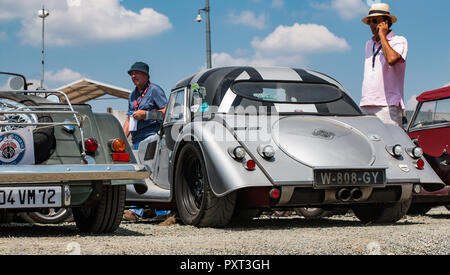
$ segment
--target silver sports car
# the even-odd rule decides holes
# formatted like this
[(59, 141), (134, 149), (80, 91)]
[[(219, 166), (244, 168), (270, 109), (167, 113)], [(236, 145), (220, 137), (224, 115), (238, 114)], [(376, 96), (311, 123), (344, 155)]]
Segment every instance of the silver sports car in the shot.
[(127, 204), (164, 208), (176, 207), (183, 222), (190, 225), (221, 227), (227, 225), (232, 218), (253, 209), (277, 209), (301, 207), (343, 207), (352, 208), (356, 216), (364, 222), (394, 223), (405, 215), (411, 202), (413, 183), (420, 183), (430, 189), (443, 187), (443, 183), (422, 157), (422, 150), (416, 146), (400, 127), (385, 125), (376, 117), (363, 115), (358, 106), (340, 83), (325, 74), (307, 70), (278, 67), (222, 67), (199, 72), (177, 83), (171, 93), (167, 110), (162, 127), (158, 134), (142, 142), (137, 153), (141, 163), (151, 166), (152, 174), (146, 181), (149, 188), (146, 194), (138, 195), (132, 187), (128, 189)]

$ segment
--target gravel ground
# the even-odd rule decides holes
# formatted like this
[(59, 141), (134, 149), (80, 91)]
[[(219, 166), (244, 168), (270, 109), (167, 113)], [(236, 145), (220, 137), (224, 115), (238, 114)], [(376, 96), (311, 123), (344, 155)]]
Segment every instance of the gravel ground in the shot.
[(296, 215), (285, 217), (262, 216), (246, 224), (236, 224), (224, 229), (200, 228), (182, 225), (178, 222), (170, 226), (158, 226), (158, 221), (148, 219), (136, 223), (124, 222), (114, 234), (106, 235), (94, 235), (80, 234), (72, 222), (58, 225), (35, 225), (14, 223), (0, 226), (0, 254), (89, 254), (176, 255), (297, 255), (313, 254), (326, 255), (338, 255), (393, 254), (397, 255), (414, 254), (450, 254), (450, 213), (444, 206), (432, 210), (425, 216), (407, 216), (395, 224), (384, 226), (363, 224), (350, 214), (315, 220), (308, 220)]

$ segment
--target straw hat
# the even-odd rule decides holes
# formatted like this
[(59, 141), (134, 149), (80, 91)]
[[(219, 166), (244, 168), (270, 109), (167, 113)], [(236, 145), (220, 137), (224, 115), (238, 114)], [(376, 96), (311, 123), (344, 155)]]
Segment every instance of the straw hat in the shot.
[(390, 14), (390, 9), (388, 4), (382, 3), (376, 3), (371, 6), (369, 13), (369, 15), (363, 18), (362, 21), (364, 23), (368, 25), (369, 25), (369, 22), (370, 18), (378, 16), (386, 16), (391, 18), (392, 23), (393, 23), (397, 22), (397, 18), (394, 16)]

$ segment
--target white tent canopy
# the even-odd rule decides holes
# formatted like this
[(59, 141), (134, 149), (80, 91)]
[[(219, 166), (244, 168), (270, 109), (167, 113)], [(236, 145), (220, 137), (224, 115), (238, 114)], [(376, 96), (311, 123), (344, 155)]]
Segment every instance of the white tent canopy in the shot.
[(88, 101), (92, 100), (105, 95), (111, 95), (119, 98), (128, 99), (131, 92), (130, 90), (125, 89), (106, 84), (101, 82), (85, 78), (63, 86), (55, 89), (66, 93), (71, 103), (76, 104), (84, 103)]

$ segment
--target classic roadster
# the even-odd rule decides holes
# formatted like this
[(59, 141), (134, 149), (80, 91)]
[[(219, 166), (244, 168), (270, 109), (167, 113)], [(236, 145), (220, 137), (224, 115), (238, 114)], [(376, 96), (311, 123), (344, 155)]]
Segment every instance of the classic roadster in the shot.
[(407, 129), (408, 134), (418, 146), (422, 148), (424, 152), (424, 157), (446, 185), (445, 187), (437, 191), (427, 190), (427, 186), (415, 185), (412, 204), (409, 211), (410, 214), (424, 214), (430, 210), (433, 206), (446, 205), (450, 211), (450, 158), (449, 154), (450, 148), (450, 86), (436, 90), (424, 92), (417, 98), (418, 104)]
[[(94, 114), (88, 104), (72, 105), (67, 95), (61, 92), (44, 90), (28, 91), (25, 76), (9, 73), (0, 73), (0, 222), (9, 222), (19, 213), (46, 213), (50, 209), (71, 209), (78, 229), (84, 232), (101, 233), (112, 232), (117, 229), (121, 221), (125, 202), (126, 184), (131, 184), (136, 192), (143, 193), (147, 190), (146, 185), (138, 183), (139, 179), (148, 178), (150, 172), (147, 166), (137, 164), (118, 120), (110, 114)], [(51, 95), (56, 96), (60, 102), (49, 101), (46, 97)]]
[(140, 163), (149, 165), (152, 171), (150, 178), (146, 180), (148, 192), (138, 196), (130, 186), (127, 195), (128, 204), (162, 208), (176, 208), (180, 217), (185, 224), (210, 227), (224, 227), (235, 217), (254, 209), (279, 209), (301, 207), (351, 207), (358, 218), (364, 222), (394, 223), (404, 216), (411, 202), (413, 183), (419, 183), (431, 189), (441, 188), (443, 184), (431, 167), (422, 158), (421, 149), (417, 147), (400, 127), (385, 125), (376, 117), (363, 115), (358, 106), (340, 83), (328, 76), (314, 71), (279, 67), (221, 67), (200, 72), (178, 82), (172, 90), (163, 124), (158, 134), (141, 142), (137, 153)]

